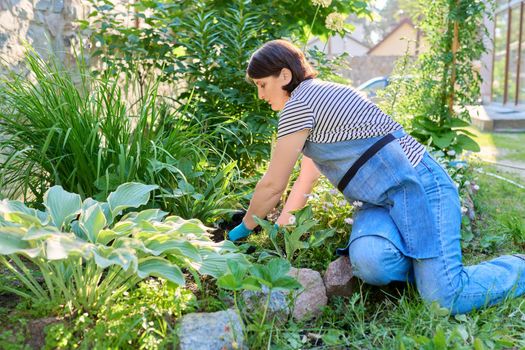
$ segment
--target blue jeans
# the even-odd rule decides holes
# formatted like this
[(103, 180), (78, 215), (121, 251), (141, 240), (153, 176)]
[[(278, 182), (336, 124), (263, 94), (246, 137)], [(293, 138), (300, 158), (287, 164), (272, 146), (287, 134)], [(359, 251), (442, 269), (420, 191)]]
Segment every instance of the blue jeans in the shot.
[[(365, 282), (375, 285), (384, 285), (394, 281), (403, 281), (414, 282), (422, 298), (427, 302), (437, 301), (440, 305), (449, 309), (453, 314), (466, 312), (494, 304), (509, 296), (517, 296), (525, 293), (525, 260), (515, 256), (504, 256), (472, 266), (463, 266), (460, 242), (461, 215), (459, 198), (455, 185), (440, 165), (430, 155), (426, 154), (416, 168), (430, 204), (438, 234), (440, 254), (436, 258), (414, 259), (403, 254), (399, 240), (399, 231), (386, 209), (382, 207), (366, 205), (356, 214), (349, 247), (349, 253), (354, 274)], [(416, 211), (409, 215), (417, 215)]]

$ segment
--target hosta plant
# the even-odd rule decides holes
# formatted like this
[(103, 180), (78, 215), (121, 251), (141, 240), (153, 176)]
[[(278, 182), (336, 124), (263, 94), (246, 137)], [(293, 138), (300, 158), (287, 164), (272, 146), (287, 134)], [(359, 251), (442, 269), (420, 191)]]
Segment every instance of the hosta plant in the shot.
[[(148, 202), (151, 193), (158, 186), (136, 183), (127, 183), (120, 186), (108, 196), (107, 202), (99, 202), (89, 198), (82, 201), (80, 195), (67, 192), (60, 186), (49, 188), (44, 197), (45, 212), (29, 208), (20, 202), (5, 199), (0, 202), (0, 261), (19, 281), (26, 289), (20, 289), (5, 285), (0, 288), (53, 308), (64, 304), (73, 309), (95, 310), (148, 276), (157, 276), (177, 285), (185, 285), (185, 276), (180, 268), (185, 268), (198, 278), (197, 273), (219, 277), (226, 269), (226, 260), (244, 261), (243, 255), (237, 253), (232, 242), (215, 243), (209, 239), (206, 227), (198, 220), (185, 220), (176, 216), (170, 216), (158, 209), (148, 209), (137, 212), (129, 209), (140, 207)], [(41, 271), (42, 278), (35, 277), (34, 269)]]

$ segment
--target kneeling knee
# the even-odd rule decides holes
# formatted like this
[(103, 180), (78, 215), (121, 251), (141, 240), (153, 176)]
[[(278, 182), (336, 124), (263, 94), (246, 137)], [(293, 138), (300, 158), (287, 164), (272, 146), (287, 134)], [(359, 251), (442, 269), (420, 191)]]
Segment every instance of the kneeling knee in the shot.
[(368, 251), (354, 249), (350, 249), (350, 259), (352, 266), (352, 270), (354, 275), (362, 280), (366, 283), (379, 286), (388, 284), (392, 281), (385, 268), (384, 259), (381, 254)]

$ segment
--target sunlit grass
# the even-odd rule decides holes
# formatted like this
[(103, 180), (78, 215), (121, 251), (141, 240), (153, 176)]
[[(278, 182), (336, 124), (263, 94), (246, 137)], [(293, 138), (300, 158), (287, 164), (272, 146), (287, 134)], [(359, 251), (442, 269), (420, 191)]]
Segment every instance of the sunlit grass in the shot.
[(483, 132), (474, 127), (470, 127), (468, 130), (475, 134), (475, 139), (482, 149), (482, 153), (481, 158), (490, 161), (499, 161), (503, 160), (525, 162), (525, 133), (499, 133), (495, 132), (491, 133), (487, 132)]

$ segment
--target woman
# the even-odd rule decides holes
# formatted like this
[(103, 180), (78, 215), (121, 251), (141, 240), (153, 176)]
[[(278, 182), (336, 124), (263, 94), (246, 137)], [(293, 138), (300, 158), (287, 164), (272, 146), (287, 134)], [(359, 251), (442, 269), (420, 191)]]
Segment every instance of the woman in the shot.
[(435, 301), (453, 313), (462, 313), (498, 302), (510, 295), (521, 295), (525, 290), (525, 256), (517, 255), (504, 256), (474, 266), (464, 267), (462, 263), (460, 240), (461, 213), (457, 189), (450, 177), (417, 141), (403, 131), (402, 127), (371, 102), (350, 87), (318, 80), (315, 73), (300, 50), (285, 40), (276, 40), (267, 43), (253, 54), (248, 65), (247, 76), (257, 86), (259, 98), (268, 102), (273, 110), (281, 111), (278, 126), (278, 138), (268, 170), (258, 183), (243, 222), (229, 233), (229, 239), (234, 240), (248, 236), (256, 226), (253, 216), (262, 218), (277, 204), (286, 187), (299, 153), (304, 153), (299, 177), (293, 187), (278, 224), (286, 223), (287, 212), (301, 207), (305, 203), (304, 194), (309, 193), (320, 171), (351, 202), (358, 200), (364, 203), (354, 216), (354, 223), (348, 247), (341, 251), (349, 254), (354, 274), (365, 282), (374, 285), (384, 285), (394, 281), (414, 282), (423, 299), (428, 302)]

